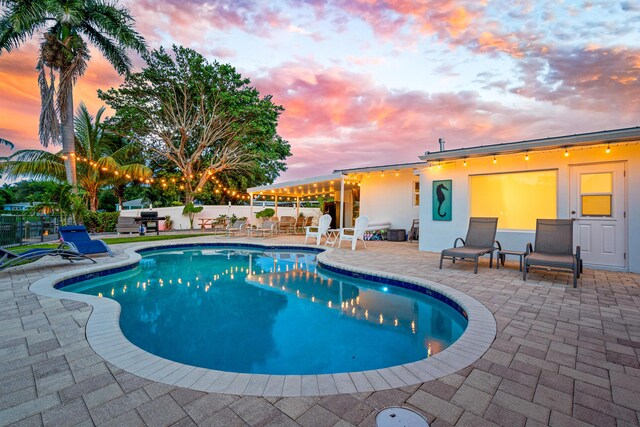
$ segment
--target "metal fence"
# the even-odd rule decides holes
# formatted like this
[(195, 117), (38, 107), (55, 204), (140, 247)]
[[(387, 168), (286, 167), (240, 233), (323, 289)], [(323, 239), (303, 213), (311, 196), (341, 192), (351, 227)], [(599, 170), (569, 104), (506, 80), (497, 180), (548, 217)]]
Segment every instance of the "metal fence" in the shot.
[(0, 247), (9, 247), (51, 241), (59, 240), (58, 229), (60, 222), (60, 218), (55, 216), (31, 216), (27, 217), (14, 215), (0, 215)]

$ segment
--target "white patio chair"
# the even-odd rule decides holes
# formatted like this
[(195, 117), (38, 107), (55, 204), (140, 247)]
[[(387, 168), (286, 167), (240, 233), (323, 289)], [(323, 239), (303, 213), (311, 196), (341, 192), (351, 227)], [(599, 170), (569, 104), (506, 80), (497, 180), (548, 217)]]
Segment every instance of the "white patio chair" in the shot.
[(331, 215), (325, 214), (319, 218), (318, 226), (309, 226), (305, 227), (306, 231), (305, 240), (306, 245), (308, 237), (316, 238), (316, 244), (320, 246), (322, 236), (326, 236), (332, 220)]
[(370, 219), (366, 216), (361, 216), (355, 220), (355, 227), (351, 228), (341, 228), (338, 245), (339, 248), (342, 240), (351, 241), (352, 250), (356, 249), (357, 240), (361, 240), (366, 248), (366, 244), (364, 238), (364, 233), (367, 227)]

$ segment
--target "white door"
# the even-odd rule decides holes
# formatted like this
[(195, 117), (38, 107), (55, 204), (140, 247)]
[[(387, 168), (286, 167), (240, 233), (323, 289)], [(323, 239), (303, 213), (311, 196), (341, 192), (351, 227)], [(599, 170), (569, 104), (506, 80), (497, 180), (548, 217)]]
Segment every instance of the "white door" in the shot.
[(625, 163), (617, 162), (575, 166), (571, 166), (571, 199), (570, 203), (571, 217), (574, 221), (574, 243), (581, 246), (581, 257), (585, 265), (617, 269), (625, 269), (627, 265), (626, 258), (626, 247), (627, 225), (625, 207), (625, 195), (626, 191), (625, 182)]

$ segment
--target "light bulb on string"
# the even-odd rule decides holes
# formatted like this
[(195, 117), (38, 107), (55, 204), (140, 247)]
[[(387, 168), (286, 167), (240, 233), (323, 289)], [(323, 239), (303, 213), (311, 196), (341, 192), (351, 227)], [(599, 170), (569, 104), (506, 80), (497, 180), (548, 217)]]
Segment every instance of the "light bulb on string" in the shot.
[(497, 160), (494, 154), (493, 160), (493, 164), (497, 164)]
[(525, 156), (525, 160), (528, 161), (529, 159), (528, 151)]
[(610, 154), (611, 150), (610, 149), (610, 145), (608, 144), (606, 149), (605, 152), (606, 154)]
[(569, 157), (569, 154), (568, 149), (565, 148), (564, 157)]

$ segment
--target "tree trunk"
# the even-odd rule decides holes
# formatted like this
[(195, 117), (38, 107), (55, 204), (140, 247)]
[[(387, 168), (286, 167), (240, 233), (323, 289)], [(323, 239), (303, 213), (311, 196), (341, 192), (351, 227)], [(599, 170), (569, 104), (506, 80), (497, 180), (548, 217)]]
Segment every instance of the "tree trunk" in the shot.
[(125, 191), (124, 186), (117, 183), (113, 185), (113, 188), (114, 194), (117, 198), (119, 207), (119, 211), (123, 211), (124, 209), (123, 203), (124, 191)]
[(95, 190), (92, 189), (89, 197), (90, 205), (90, 209), (93, 213), (97, 211), (98, 203), (98, 196), (97, 189)]
[(70, 88), (67, 95), (66, 114), (65, 120), (61, 121), (62, 135), (62, 142), (63, 154), (67, 157), (65, 161), (65, 168), (67, 181), (73, 188), (74, 192), (77, 192), (76, 162), (75, 151), (74, 116), (73, 93)]

